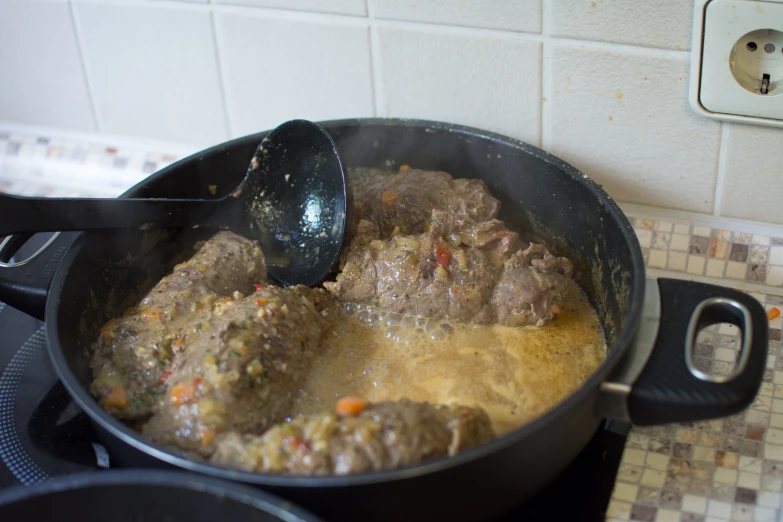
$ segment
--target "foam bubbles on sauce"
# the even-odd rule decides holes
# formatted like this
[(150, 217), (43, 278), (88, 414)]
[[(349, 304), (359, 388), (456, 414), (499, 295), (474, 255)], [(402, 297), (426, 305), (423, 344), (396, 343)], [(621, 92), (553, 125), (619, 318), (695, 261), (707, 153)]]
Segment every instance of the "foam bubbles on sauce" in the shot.
[(344, 304), (340, 310), (340, 321), (326, 333), (321, 356), (317, 359), (297, 400), (295, 415), (317, 413), (333, 407), (338, 397), (355, 394), (373, 402), (406, 398), (417, 401), (446, 404), (453, 403), (484, 408), (492, 420), (496, 432), (500, 434), (526, 423), (550, 409), (578, 388), (597, 368), (605, 358), (605, 345), (595, 312), (574, 283), (558, 318), (545, 327), (513, 327), (474, 325), (402, 315), (362, 305)]

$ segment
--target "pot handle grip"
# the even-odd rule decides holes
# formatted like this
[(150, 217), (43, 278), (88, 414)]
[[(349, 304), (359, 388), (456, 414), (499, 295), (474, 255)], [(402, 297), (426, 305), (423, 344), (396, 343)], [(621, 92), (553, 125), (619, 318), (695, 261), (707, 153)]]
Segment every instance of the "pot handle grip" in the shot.
[[(673, 279), (648, 280), (642, 323), (635, 343), (618, 373), (602, 384), (600, 403), (603, 414), (641, 425), (650, 425), (725, 417), (742, 411), (752, 403), (761, 385), (766, 364), (768, 347), (768, 322), (765, 310), (755, 298), (738, 290), (702, 283)], [(730, 323), (741, 330), (740, 350), (734, 370), (727, 375), (709, 375), (694, 367), (693, 358), (697, 335), (701, 329), (719, 323)]]
[(40, 320), (44, 320), (44, 313), (48, 292), (56, 270), (64, 256), (80, 232), (56, 233), (24, 259), (11, 259), (14, 255), (23, 253), (19, 250), (37, 241), (32, 234), (15, 235), (6, 237), (0, 244), (0, 301)]

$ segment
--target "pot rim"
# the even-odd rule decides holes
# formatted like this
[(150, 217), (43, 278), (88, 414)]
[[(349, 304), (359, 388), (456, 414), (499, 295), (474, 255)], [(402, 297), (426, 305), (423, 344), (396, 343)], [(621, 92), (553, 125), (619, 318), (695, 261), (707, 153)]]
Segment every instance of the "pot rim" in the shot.
[(32, 499), (44, 500), (53, 494), (92, 489), (96, 487), (139, 486), (153, 486), (163, 488), (174, 488), (195, 494), (212, 495), (220, 502), (227, 500), (247, 505), (261, 513), (269, 514), (287, 522), (320, 522), (321, 519), (288, 501), (263, 490), (203, 475), (197, 475), (183, 471), (138, 469), (105, 470), (99, 473), (84, 471), (68, 475), (61, 476), (32, 485), (20, 485), (0, 492), (0, 511), (6, 506)]
[[(628, 304), (625, 319), (612, 346), (608, 346), (606, 359), (581, 386), (560, 403), (532, 421), (495, 439), (450, 457), (445, 457), (397, 469), (342, 476), (307, 477), (245, 472), (195, 461), (148, 441), (144, 437), (104, 411), (88, 391), (81, 385), (68, 364), (64, 355), (58, 332), (60, 292), (67, 277), (68, 270), (89, 236), (85, 233), (81, 233), (64, 257), (55, 274), (46, 303), (46, 327), (50, 357), (60, 380), (77, 403), (100, 427), (124, 443), (152, 457), (176, 467), (218, 478), (259, 485), (298, 488), (328, 488), (366, 485), (400, 480), (434, 473), (485, 457), (514, 444), (544, 429), (553, 421), (593, 394), (624, 355), (633, 339), (640, 319), (644, 297), (645, 271), (640, 245), (629, 221), (617, 204), (596, 183), (570, 164), (534, 146), (509, 137), (476, 128), (449, 123), (414, 119), (352, 118), (317, 122), (328, 131), (341, 128), (380, 125), (413, 127), (488, 140), (522, 150), (554, 166), (572, 178), (595, 198), (618, 224), (631, 253), (632, 274)], [(168, 175), (185, 164), (245, 142), (260, 142), (270, 130), (238, 138), (210, 147), (178, 161), (150, 176), (123, 193), (120, 197), (132, 197), (147, 184)]]

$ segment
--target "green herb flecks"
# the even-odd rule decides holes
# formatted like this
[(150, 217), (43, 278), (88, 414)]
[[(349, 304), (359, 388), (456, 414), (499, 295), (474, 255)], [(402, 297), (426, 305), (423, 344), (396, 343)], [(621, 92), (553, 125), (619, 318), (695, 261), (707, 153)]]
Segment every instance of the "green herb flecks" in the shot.
[(136, 411), (140, 410), (143, 406), (144, 404), (143, 400), (139, 397), (138, 396), (134, 396), (129, 398), (128, 403), (129, 407), (132, 411)]

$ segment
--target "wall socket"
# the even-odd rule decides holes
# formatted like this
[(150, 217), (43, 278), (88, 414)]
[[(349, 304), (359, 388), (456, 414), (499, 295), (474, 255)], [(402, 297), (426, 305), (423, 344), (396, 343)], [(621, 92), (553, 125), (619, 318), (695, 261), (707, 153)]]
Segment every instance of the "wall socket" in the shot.
[(783, 127), (783, 0), (696, 0), (695, 4), (690, 89), (690, 103), (694, 110), (706, 117), (736, 122)]

